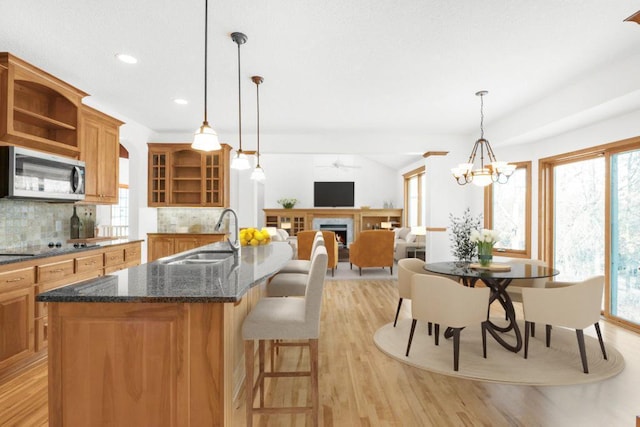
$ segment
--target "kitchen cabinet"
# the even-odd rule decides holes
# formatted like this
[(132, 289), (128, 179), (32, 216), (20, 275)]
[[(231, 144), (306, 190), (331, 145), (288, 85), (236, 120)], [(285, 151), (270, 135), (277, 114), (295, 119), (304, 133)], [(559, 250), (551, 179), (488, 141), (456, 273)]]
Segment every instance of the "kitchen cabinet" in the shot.
[(33, 324), (34, 308), (34, 289), (35, 273), (33, 267), (29, 267), (7, 272), (0, 273), (0, 371), (16, 362), (34, 353), (34, 328)]
[(154, 261), (161, 258), (216, 242), (223, 241), (227, 233), (197, 234), (161, 233), (150, 233), (147, 235), (148, 249), (148, 262)]
[(190, 207), (225, 207), (229, 205), (229, 160), (230, 146), (223, 144), (221, 150), (210, 152), (203, 152), (191, 149), (190, 144), (182, 143), (172, 144), (148, 143), (148, 206), (157, 207), (177, 206)]
[(101, 247), (44, 258), (40, 258), (0, 265), (0, 377), (20, 364), (27, 363), (33, 358), (37, 358), (48, 345), (48, 332), (49, 328), (48, 303), (34, 301), (35, 297), (40, 293), (85, 280), (98, 277), (119, 270), (140, 264), (141, 242), (137, 241)]
[(79, 154), (79, 122), (81, 101), (87, 94), (42, 70), (6, 52), (0, 52), (0, 145), (15, 145), (76, 158)]
[(118, 120), (87, 106), (82, 106), (80, 127), (82, 136), (80, 140), (80, 160), (84, 160), (86, 169), (85, 176), (85, 199), (83, 203), (100, 204), (118, 204), (119, 172), (119, 127), (124, 123)]

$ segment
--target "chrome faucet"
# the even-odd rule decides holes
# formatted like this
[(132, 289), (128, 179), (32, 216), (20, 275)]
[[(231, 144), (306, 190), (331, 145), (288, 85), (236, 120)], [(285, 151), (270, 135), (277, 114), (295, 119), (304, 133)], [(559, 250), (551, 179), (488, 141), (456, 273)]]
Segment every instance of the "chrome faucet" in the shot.
[(225, 214), (232, 213), (234, 217), (235, 223), (235, 239), (232, 243), (231, 238), (227, 237), (227, 241), (230, 247), (235, 253), (239, 252), (241, 247), (239, 239), (239, 223), (237, 213), (233, 209), (229, 208), (225, 208), (222, 212), (214, 228), (216, 232), (220, 231)]

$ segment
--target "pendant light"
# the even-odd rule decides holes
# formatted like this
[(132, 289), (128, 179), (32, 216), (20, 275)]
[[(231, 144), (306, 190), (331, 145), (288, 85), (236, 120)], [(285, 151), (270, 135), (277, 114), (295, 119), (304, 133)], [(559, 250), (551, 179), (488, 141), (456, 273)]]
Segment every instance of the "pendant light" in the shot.
[(217, 134), (209, 125), (207, 118), (207, 69), (208, 25), (208, 0), (205, 0), (205, 32), (204, 55), (204, 119), (202, 125), (196, 130), (191, 148), (204, 151), (212, 151), (221, 149)]
[[(492, 148), (488, 140), (484, 139), (484, 134), (483, 121), (484, 117), (483, 110), (483, 97), (489, 92), (484, 90), (476, 93), (481, 99), (480, 106), (481, 117), (480, 124), (480, 137), (475, 143), (467, 163), (461, 164), (450, 170), (459, 185), (464, 185), (470, 183), (483, 187), (495, 182), (503, 184), (506, 183), (515, 170), (515, 166), (504, 162), (497, 161)], [(480, 167), (474, 170), (474, 161), (479, 148), (480, 152)], [(485, 165), (484, 160), (485, 149), (490, 163)]]
[(255, 168), (252, 173), (250, 179), (258, 181), (262, 181), (266, 179), (264, 171), (260, 165), (260, 140), (259, 125), (260, 121), (259, 110), (259, 85), (263, 82), (263, 78), (259, 76), (252, 76), (251, 79), (256, 84), (257, 106), (257, 163)]
[(238, 111), (239, 123), (238, 127), (239, 135), (239, 147), (231, 162), (230, 168), (238, 170), (245, 170), (250, 168), (249, 160), (242, 150), (242, 137), (241, 100), (241, 88), (240, 45), (245, 43), (247, 40), (247, 36), (240, 32), (235, 32), (231, 34), (232, 40), (237, 44), (238, 48)]

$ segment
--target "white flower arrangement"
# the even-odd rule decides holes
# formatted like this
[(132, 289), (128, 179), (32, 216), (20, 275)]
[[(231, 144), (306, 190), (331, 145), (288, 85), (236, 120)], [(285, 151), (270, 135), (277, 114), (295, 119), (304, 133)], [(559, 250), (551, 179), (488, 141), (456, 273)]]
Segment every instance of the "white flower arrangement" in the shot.
[(492, 252), (494, 244), (500, 239), (500, 233), (494, 230), (486, 229), (482, 229), (479, 231), (475, 229), (471, 231), (470, 238), (471, 242), (476, 243), (478, 251), (478, 257), (481, 265), (486, 266), (490, 265), (492, 258)]
[(472, 242), (477, 243), (490, 243), (492, 247), (500, 239), (500, 235), (499, 231), (487, 229), (483, 229), (479, 231), (475, 229), (471, 231), (470, 238)]

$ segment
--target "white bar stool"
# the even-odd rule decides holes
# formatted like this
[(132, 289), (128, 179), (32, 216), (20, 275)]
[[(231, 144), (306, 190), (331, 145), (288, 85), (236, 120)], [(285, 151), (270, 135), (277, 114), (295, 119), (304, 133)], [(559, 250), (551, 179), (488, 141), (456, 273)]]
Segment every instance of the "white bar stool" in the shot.
[[(321, 246), (316, 251), (309, 273), (305, 296), (301, 298), (266, 297), (260, 300), (243, 321), (242, 334), (245, 341), (245, 365), (246, 369), (245, 388), (247, 426), (253, 426), (253, 414), (296, 413), (311, 413), (313, 425), (318, 427), (319, 419), (318, 359), (318, 343), (320, 328), (320, 316), (324, 281), (328, 263), (327, 249)], [(299, 376), (310, 376), (311, 384), (311, 405), (300, 407), (264, 407), (264, 379), (270, 377), (297, 377)], [(306, 340), (306, 342), (290, 344), (308, 346), (310, 353), (310, 371), (295, 371), (265, 372), (264, 366), (265, 352), (265, 340)], [(258, 377), (254, 384), (254, 366), (255, 348), (254, 341), (258, 341)], [(255, 395), (260, 392), (259, 407), (254, 407)]]

